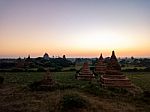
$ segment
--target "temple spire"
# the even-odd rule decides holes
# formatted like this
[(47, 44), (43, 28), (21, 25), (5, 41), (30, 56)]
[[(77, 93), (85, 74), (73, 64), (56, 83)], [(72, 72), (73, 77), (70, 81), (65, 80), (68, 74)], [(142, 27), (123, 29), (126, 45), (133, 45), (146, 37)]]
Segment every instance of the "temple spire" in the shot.
[(103, 59), (102, 52), (99, 58), (99, 60), (103, 60)]
[(116, 56), (114, 51), (112, 51), (111, 59), (113, 59), (117, 60)]
[(84, 62), (83, 66), (80, 71), (76, 76), (77, 79), (80, 80), (91, 80), (95, 77), (93, 73), (92, 74), (92, 70), (91, 72), (88, 64), (88, 62)]
[(130, 80), (124, 75), (123, 74), (121, 71), (121, 68), (115, 55), (115, 53), (116, 52), (112, 51), (112, 54), (110, 59), (107, 65), (107, 69), (106, 69), (105, 73), (100, 76), (100, 81), (102, 86), (107, 87), (116, 87), (125, 88), (129, 88), (133, 87), (133, 86)]
[(104, 74), (106, 70), (106, 66), (107, 67), (105, 62), (104, 61), (102, 54), (102, 52), (97, 62), (96, 63), (94, 72), (97, 74)]

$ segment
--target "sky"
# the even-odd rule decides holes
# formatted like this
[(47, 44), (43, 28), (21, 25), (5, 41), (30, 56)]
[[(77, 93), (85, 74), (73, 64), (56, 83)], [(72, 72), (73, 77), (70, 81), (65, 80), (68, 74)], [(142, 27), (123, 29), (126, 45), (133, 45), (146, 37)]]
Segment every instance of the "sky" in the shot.
[(42, 56), (46, 52), (51, 56), (61, 56), (64, 54), (68, 57), (98, 57), (102, 52), (104, 57), (110, 56), (112, 50), (116, 50), (115, 51), (118, 57), (150, 57), (150, 0), (0, 0), (0, 58), (17, 57), (26, 57), (30, 54), (31, 57), (35, 57)]

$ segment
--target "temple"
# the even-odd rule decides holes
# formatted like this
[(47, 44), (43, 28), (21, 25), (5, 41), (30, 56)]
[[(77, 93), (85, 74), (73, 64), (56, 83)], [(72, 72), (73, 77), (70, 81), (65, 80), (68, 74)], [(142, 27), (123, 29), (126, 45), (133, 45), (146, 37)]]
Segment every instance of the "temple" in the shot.
[(105, 74), (107, 67), (106, 63), (104, 61), (102, 54), (101, 54), (95, 66), (95, 68), (94, 73), (99, 74)]
[(45, 53), (43, 57), (43, 59), (48, 60), (49, 60), (49, 56), (48, 53)]
[(40, 81), (41, 84), (40, 85), (41, 88), (50, 88), (55, 85), (55, 82), (52, 78), (51, 72), (48, 70), (44, 76), (43, 80)]
[(87, 62), (86, 61), (83, 65), (82, 69), (80, 71), (76, 76), (77, 79), (80, 80), (91, 80), (96, 77), (94, 75), (90, 70)]
[(115, 55), (115, 53), (113, 50), (112, 55), (107, 66), (107, 69), (105, 74), (103, 75), (101, 75), (100, 80), (102, 86), (107, 87), (118, 87), (125, 88), (129, 88), (133, 87), (133, 86), (131, 82), (126, 76), (122, 74), (121, 69), (121, 68)]

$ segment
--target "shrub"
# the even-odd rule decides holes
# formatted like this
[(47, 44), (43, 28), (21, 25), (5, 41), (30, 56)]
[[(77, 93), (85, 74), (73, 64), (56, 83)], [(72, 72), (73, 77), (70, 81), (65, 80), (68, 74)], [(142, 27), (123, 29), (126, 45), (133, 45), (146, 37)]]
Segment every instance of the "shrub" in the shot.
[(55, 68), (55, 72), (61, 72), (61, 71), (63, 67), (61, 66), (56, 66)]
[(46, 71), (43, 67), (39, 67), (37, 70), (37, 72), (46, 72)]
[(42, 86), (42, 82), (40, 81), (36, 81), (31, 84), (27, 86), (32, 90), (30, 91), (51, 91), (56, 90), (59, 86), (57, 83), (55, 84)]
[(10, 70), (13, 72), (24, 72), (26, 70), (23, 68), (14, 68)]
[(143, 92), (144, 96), (145, 97), (146, 97), (150, 98), (150, 91), (145, 91)]
[(82, 108), (86, 107), (87, 103), (88, 102), (77, 94), (66, 94), (68, 95), (64, 95), (61, 101), (60, 101), (62, 105), (62, 108), (60, 109), (65, 110), (78, 108)]
[(67, 71), (76, 71), (76, 69), (74, 68), (72, 68)]
[(57, 83), (57, 89), (63, 90), (67, 89), (71, 89), (79, 87), (77, 85), (69, 84), (63, 84), (59, 83), (58, 85)]
[(109, 91), (101, 87), (100, 86), (99, 84), (95, 83), (90, 83), (86, 85), (83, 89), (85, 91), (91, 94), (93, 94), (97, 96), (101, 96), (99, 95), (103, 96), (111, 94), (109, 92)]
[(41, 83), (40, 81), (36, 81), (32, 83), (33, 84), (28, 85), (31, 90), (33, 91), (38, 90), (39, 87)]
[(2, 84), (4, 80), (4, 78), (0, 76), (0, 84)]
[(129, 92), (127, 90), (123, 88), (118, 88), (110, 87), (107, 89), (114, 93), (120, 93), (125, 94)]

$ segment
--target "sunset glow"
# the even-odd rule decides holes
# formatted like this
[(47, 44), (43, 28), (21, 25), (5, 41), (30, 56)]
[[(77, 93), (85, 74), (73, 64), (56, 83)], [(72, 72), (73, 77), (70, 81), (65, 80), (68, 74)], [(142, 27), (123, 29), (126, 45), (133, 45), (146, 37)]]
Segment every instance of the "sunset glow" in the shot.
[(26, 57), (29, 53), (33, 57), (42, 56), (46, 52), (51, 56), (61, 56), (64, 54), (68, 57), (98, 57), (101, 52), (106, 56), (110, 56), (112, 50), (116, 51), (118, 57), (129, 57), (133, 56), (138, 57), (150, 57), (150, 1), (148, 0), (86, 0), (59, 0), (53, 1), (47, 0), (41, 1), (43, 0), (1, 0), (0, 3), (1, 10), (0, 11), (0, 58), (11, 57)]

